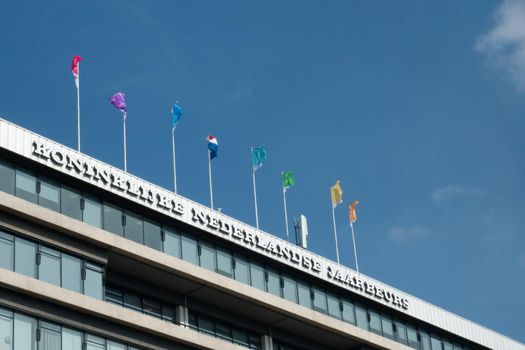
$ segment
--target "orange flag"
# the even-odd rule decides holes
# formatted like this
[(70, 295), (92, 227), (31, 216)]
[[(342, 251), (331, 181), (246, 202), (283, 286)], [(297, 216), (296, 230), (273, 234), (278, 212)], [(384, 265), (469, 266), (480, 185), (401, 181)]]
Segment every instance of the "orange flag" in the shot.
[(360, 201), (356, 200), (350, 204), (349, 207), (349, 216), (350, 222), (351, 224), (357, 221), (356, 210), (356, 206), (360, 203), (358, 202)]

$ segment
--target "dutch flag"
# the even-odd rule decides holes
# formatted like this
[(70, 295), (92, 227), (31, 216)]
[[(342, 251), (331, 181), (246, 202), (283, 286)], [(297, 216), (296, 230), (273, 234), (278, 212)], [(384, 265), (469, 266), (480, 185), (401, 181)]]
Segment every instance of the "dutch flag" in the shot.
[(217, 157), (218, 147), (218, 142), (216, 138), (214, 136), (210, 135), (208, 137), (208, 148), (210, 152), (210, 159), (215, 159), (213, 158)]

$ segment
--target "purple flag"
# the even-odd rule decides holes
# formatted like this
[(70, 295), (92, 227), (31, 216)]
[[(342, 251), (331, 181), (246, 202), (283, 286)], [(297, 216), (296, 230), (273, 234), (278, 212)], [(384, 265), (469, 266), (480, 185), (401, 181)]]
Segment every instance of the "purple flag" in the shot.
[(125, 97), (124, 93), (120, 92), (118, 92), (114, 94), (109, 100), (114, 107), (124, 112), (126, 112), (126, 106)]

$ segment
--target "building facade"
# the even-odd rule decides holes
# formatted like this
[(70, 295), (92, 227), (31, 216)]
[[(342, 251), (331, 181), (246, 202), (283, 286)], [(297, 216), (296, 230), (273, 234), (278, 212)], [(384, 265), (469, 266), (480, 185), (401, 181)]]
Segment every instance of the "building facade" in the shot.
[(389, 286), (211, 209), (6, 121), (0, 118), (0, 350), (21, 350), (252, 349), (270, 350), (371, 349), (473, 350), (481, 349), (525, 350), (524, 345)]

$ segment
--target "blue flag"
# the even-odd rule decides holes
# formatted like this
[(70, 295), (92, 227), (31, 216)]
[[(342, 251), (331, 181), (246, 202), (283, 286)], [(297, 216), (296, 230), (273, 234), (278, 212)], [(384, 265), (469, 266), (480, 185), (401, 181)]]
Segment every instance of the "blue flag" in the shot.
[(177, 123), (181, 118), (183, 114), (183, 109), (176, 101), (172, 108), (171, 112), (172, 116), (172, 123), (173, 128), (175, 128)]
[(252, 153), (252, 163), (254, 171), (261, 167), (266, 160), (267, 158), (267, 154), (265, 149), (263, 145), (258, 147), (254, 147), (251, 149)]

